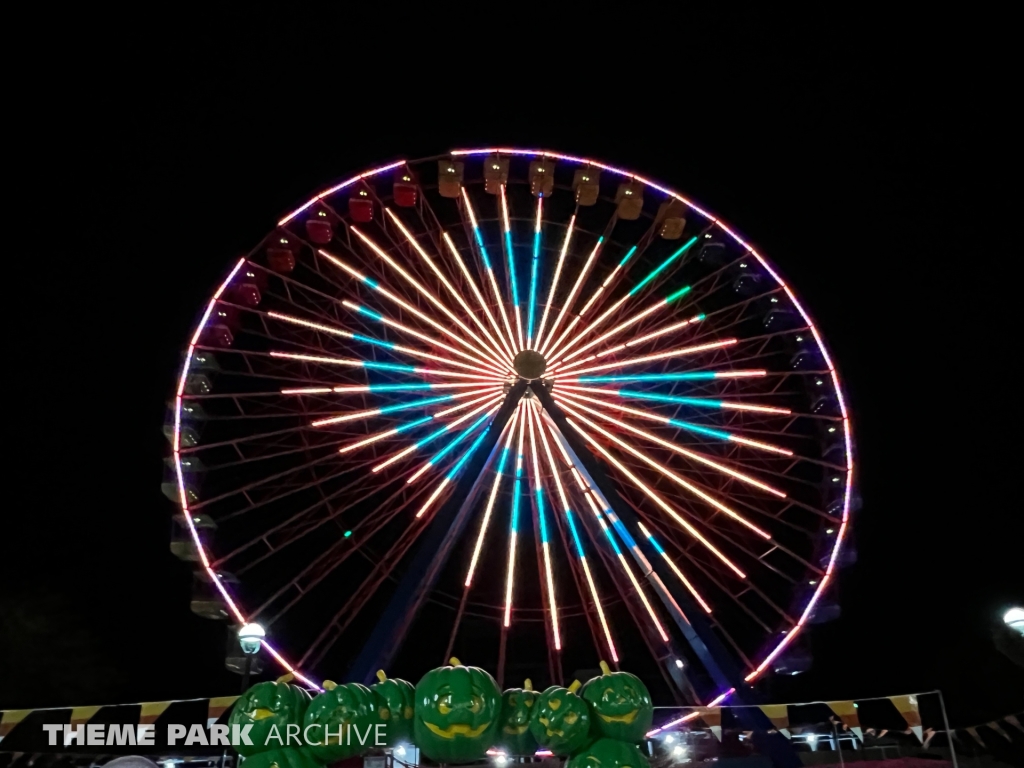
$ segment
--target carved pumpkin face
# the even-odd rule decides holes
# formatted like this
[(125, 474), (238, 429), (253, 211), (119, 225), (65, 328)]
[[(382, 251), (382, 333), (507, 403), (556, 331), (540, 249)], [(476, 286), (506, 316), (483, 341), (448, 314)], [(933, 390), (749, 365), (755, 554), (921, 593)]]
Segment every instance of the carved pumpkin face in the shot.
[(303, 689), (285, 682), (267, 682), (256, 683), (236, 701), (228, 720), (229, 725), (238, 725), (243, 728), (248, 725), (253, 725), (248, 735), (253, 745), (238, 745), (239, 754), (246, 756), (271, 749), (278, 744), (276, 740), (267, 745), (267, 738), (275, 725), (279, 734), (285, 734), (287, 724), (301, 725), (310, 700), (309, 694)]
[(637, 744), (645, 739), (645, 734), (651, 729), (653, 718), (653, 708), (649, 692), (644, 683), (635, 675), (625, 672), (612, 672), (606, 663), (601, 661), (603, 674), (588, 681), (581, 691), (581, 695), (589, 704), (594, 714), (595, 725), (601, 736)]
[(591, 716), (587, 703), (574, 692), (579, 686), (578, 680), (568, 689), (556, 686), (549, 687), (539, 696), (535, 705), (536, 713), (530, 724), (530, 729), (537, 741), (557, 755), (567, 755), (576, 751), (591, 742)]
[(314, 698), (308, 707), (304, 720), (304, 726), (320, 726), (310, 728), (308, 732), (310, 742), (321, 742), (309, 746), (310, 753), (321, 762), (340, 760), (362, 754), (374, 746), (374, 726), (379, 722), (375, 700), (370, 690), (361, 684), (355, 683), (338, 685), (326, 680), (323, 685), (326, 690)]
[(502, 694), (501, 728), (498, 734), (498, 744), (506, 748), (511, 755), (533, 755), (537, 748), (537, 742), (529, 728), (539, 693), (532, 690), (531, 680), (526, 680), (523, 689), (516, 688), (507, 690)]
[(572, 757), (566, 764), (566, 768), (649, 768), (649, 762), (635, 745), (621, 741), (607, 738), (600, 738), (587, 748)]
[(493, 744), (499, 727), (501, 696), (496, 683), (489, 673), (479, 668), (464, 666), (453, 657), (452, 666), (442, 667), (426, 673), (415, 688), (414, 727), (415, 742), (425, 755), (437, 762), (450, 763), (468, 762), (482, 758)]
[(378, 719), (385, 724), (386, 744), (392, 746), (402, 743), (411, 743), (413, 739), (413, 725), (415, 694), (415, 688), (410, 682), (395, 678), (387, 678), (383, 671), (379, 671), (377, 675), (380, 682), (369, 687), (375, 698)]

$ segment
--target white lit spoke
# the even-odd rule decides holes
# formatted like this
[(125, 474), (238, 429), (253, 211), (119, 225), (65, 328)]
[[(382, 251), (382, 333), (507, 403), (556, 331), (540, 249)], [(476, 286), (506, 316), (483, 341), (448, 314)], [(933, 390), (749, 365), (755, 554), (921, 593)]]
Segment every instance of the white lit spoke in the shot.
[(472, 359), (478, 359), (481, 364), (491, 368), (496, 365), (501, 370), (505, 370), (505, 366), (499, 361), (485, 362), (485, 359), (489, 360), (489, 356), (485, 354), (476, 346), (451, 331), (441, 323), (431, 318), (411, 304), (383, 287), (378, 282), (363, 275), (340, 259), (321, 249), (318, 253), (333, 264), (370, 287), (378, 293), (417, 317), (424, 322), (440, 332), (445, 336), (475, 353), (481, 357)]
[(746, 474), (733, 469), (704, 455), (658, 437), (651, 433), (615, 418), (597, 409), (588, 407), (577, 401), (582, 400), (606, 407), (606, 402), (599, 399), (568, 392), (562, 392), (554, 396), (562, 403), (566, 397), (571, 398), (571, 402), (580, 408), (613, 424), (699, 463), (712, 468), (741, 482), (758, 488), (781, 498), (787, 498), (785, 493)]
[(465, 189), (462, 189), (462, 197), (465, 209), (469, 215), (477, 246), (484, 264), (484, 268), (493, 292), (506, 332), (508, 341), (514, 349), (518, 349), (515, 345), (515, 338), (496, 278), (475, 214), (474, 210)]
[[(537, 332), (536, 337), (539, 342), (543, 335), (544, 330), (554, 299), (557, 287), (571, 239), (575, 223), (575, 213), (570, 220), (565, 233), (562, 246), (560, 250), (554, 274), (548, 293), (547, 299)], [(538, 351), (543, 352), (543, 345), (538, 345)]]
[(611, 370), (664, 359), (681, 357), (731, 346), (737, 343), (737, 339), (733, 338), (724, 340), (670, 350), (658, 353), (653, 353), (633, 358), (627, 358), (608, 363), (596, 365), (567, 373), (564, 369), (559, 373), (554, 375), (555, 379), (569, 375), (576, 376), (586, 373), (590, 373), (602, 370)]
[[(670, 639), (618, 544), (601, 511), (604, 506), (603, 500), (595, 494), (576, 467), (574, 462), (565, 451), (552, 423), (547, 422), (547, 427), (552, 439), (559, 448), (581, 492), (598, 521), (618, 560), (620, 565), (632, 584), (647, 613), (662, 639), (666, 643)], [(538, 418), (538, 429), (542, 429), (545, 422), (543, 418)]]
[[(618, 655), (594, 580), (589, 567), (573, 517), (573, 513), (545, 432), (542, 426), (539, 431), (541, 440), (552, 476), (572, 538), (575, 544), (577, 556), (581, 564), (598, 617), (604, 633), (609, 652), (614, 661), (618, 662)], [(535, 409), (531, 409), (533, 419), (539, 426), (540, 418)]]
[[(407, 282), (411, 285), (453, 323), (457, 325), (476, 345), (476, 351), (486, 357), (499, 366), (503, 365), (500, 352), (494, 358), (480, 337), (459, 318), (431, 291), (414, 277), (370, 238), (355, 227), (350, 225), (350, 230)], [(462, 341), (468, 347), (468, 342)]]
[(699, 315), (667, 326), (655, 331), (619, 344), (570, 363), (555, 363), (549, 366), (549, 371), (560, 367), (562, 372), (579, 365), (595, 360), (631, 347), (639, 345), (663, 335), (681, 330), (704, 319), (704, 315)]
[[(408, 241), (413, 247), (463, 309), (466, 314), (477, 326), (484, 335), (493, 351), (505, 362), (511, 365), (512, 359), (509, 351), (500, 349), (497, 343), (483, 323), (470, 308), (464, 296), (451, 282), (394, 213), (389, 209), (384, 209)], [(461, 266), (461, 259), (458, 260)]]
[(590, 435), (571, 419), (566, 420), (588, 442), (639, 489), (653, 501), (685, 530), (718, 558), (732, 571), (740, 578), (745, 579), (747, 575), (708, 540), (657, 493), (615, 458)]
[(620, 438), (611, 433), (584, 416), (563, 399), (560, 404), (570, 413), (597, 432), (613, 442), (622, 449), (643, 461), (664, 476), (670, 479), (703, 501), (763, 538), (770, 540), (771, 536), (719, 500), (683, 478), (662, 464)]
[(522, 411), (523, 405), (522, 400), (514, 411), (506, 429), (506, 440), (499, 458), (480, 529), (475, 544), (473, 553), (464, 584), (467, 588), (471, 585), (489, 523), (508, 457), (512, 441), (514, 437), (516, 424)]
[(506, 337), (503, 336), (496, 319), (490, 307), (485, 300), (482, 292), (447, 232), (443, 232), (442, 237), (472, 290), (473, 294), (492, 327), (494, 334), (509, 359), (513, 359), (515, 354)]
[[(575, 298), (600, 251), (604, 240), (600, 237), (592, 249), (586, 261), (581, 269), (571, 290), (554, 321), (544, 346), (540, 351), (544, 354), (547, 349), (554, 351), (564, 338), (573, 328), (580, 316), (576, 316), (552, 347), (550, 343), (566, 313), (570, 308)], [(548, 354), (554, 361), (554, 354)]]

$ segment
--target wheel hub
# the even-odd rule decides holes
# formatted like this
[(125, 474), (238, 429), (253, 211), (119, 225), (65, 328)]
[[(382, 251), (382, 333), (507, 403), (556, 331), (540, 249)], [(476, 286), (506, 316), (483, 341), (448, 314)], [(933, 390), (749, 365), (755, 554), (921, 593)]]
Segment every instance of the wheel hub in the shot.
[(547, 363), (544, 357), (538, 352), (534, 350), (522, 350), (515, 357), (513, 361), (513, 366), (519, 376), (524, 379), (529, 380), (539, 379), (545, 372)]

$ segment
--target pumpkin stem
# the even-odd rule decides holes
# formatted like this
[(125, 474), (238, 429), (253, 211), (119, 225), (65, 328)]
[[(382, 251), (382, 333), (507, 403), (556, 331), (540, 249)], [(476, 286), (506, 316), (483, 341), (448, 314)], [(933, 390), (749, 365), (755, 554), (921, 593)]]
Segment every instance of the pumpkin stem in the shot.
[(532, 691), (533, 689), (532, 680), (528, 678), (524, 680), (524, 690), (528, 691)]
[(598, 663), (604, 676), (612, 674), (611, 670), (609, 666), (606, 661), (603, 660)]
[(452, 666), (462, 666), (462, 662), (457, 658), (453, 656), (449, 660), (449, 664)]
[(325, 680), (321, 683), (321, 687), (325, 690), (329, 691), (333, 690), (338, 687), (338, 684), (332, 680)]
[(275, 682), (282, 684), (286, 684), (292, 682), (295, 678), (293, 674), (288, 673), (278, 678)]
[(383, 669), (376, 672), (376, 676), (379, 682), (384, 682), (388, 679)]
[(574, 693), (582, 686), (579, 680), (574, 680), (572, 684), (568, 688), (569, 692)]

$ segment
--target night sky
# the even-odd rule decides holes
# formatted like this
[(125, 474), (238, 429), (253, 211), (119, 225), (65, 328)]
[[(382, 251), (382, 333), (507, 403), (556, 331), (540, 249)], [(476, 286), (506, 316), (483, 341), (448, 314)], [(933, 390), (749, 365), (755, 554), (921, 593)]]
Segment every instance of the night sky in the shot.
[(864, 503), (853, 524), (859, 562), (838, 579), (842, 618), (813, 629), (814, 668), (804, 675), (772, 682), (771, 697), (781, 701), (862, 697), (944, 689), (953, 726), (970, 725), (1024, 709), (1024, 672), (994, 649), (990, 626), (1010, 604), (1024, 602), (1018, 413), (1011, 415), (1020, 347), (1017, 288), (1020, 152), (1001, 93), (1009, 63), (994, 32), (846, 20), (841, 26), (751, 17), (712, 21), (658, 11), (629, 31), (611, 17), (591, 34), (549, 21), (535, 28), (421, 29), (403, 36), (370, 19), (304, 20), (161, 19), (159, 30), (119, 37), (56, 32), (39, 50), (73, 39), (58, 79), (36, 70), (17, 121), (24, 138), (6, 149), (21, 171), (19, 217), (8, 219), (5, 492), (0, 593), (0, 709), (158, 700), (232, 693), (239, 679), (223, 670), (225, 627), (190, 613), (191, 571), (167, 550), (174, 507), (159, 492), (168, 443), (160, 432), (185, 344), (201, 307), (228, 267), (289, 210), (333, 181), (380, 162), (437, 154), (458, 146), (519, 145), (589, 155), (665, 181), (732, 223), (781, 268), (823, 330), (849, 395), (859, 462), (856, 487)]

